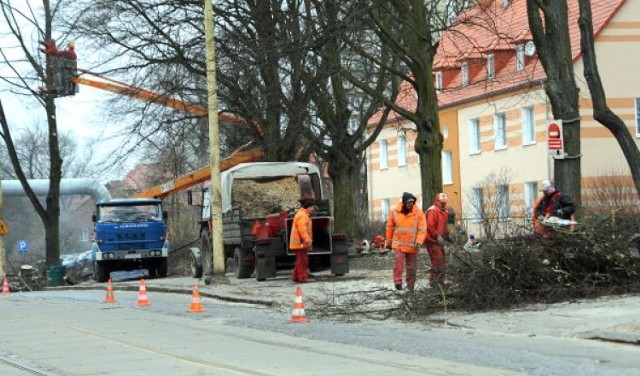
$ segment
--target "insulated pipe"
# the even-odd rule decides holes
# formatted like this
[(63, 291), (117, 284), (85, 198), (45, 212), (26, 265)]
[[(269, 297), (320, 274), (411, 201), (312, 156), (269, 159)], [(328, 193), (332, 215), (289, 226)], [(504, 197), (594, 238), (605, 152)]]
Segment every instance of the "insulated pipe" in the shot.
[[(111, 195), (104, 185), (92, 179), (86, 178), (70, 178), (68, 179), (61, 179), (60, 186), (60, 195), (66, 195), (83, 194), (92, 196), (96, 201), (111, 200)], [(19, 180), (3, 180), (1, 186), (1, 192), (4, 197), (27, 196)], [(47, 195), (49, 188), (49, 179), (29, 179), (28, 182), (35, 194), (39, 196)]]

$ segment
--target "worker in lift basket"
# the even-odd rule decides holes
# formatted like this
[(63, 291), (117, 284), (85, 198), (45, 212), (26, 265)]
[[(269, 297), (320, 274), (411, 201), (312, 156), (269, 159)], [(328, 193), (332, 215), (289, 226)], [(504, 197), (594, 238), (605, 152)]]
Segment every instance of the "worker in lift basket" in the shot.
[(309, 277), (308, 266), (308, 254), (312, 249), (313, 234), (311, 217), (316, 213), (317, 208), (313, 199), (301, 199), (301, 207), (295, 214), (291, 230), (290, 241), (289, 247), (295, 254), (295, 265), (293, 271), (292, 280), (295, 282), (306, 283)]
[(397, 290), (402, 290), (402, 276), (406, 264), (406, 274), (405, 276), (406, 286), (409, 291), (413, 290), (415, 285), (417, 265), (417, 256), (420, 250), (420, 245), (424, 242), (426, 235), (426, 223), (424, 213), (415, 205), (416, 201), (416, 197), (412, 193), (405, 192), (402, 196), (402, 202), (390, 212), (386, 227), (386, 240), (391, 242), (391, 247), (394, 253), (393, 277), (394, 285)]

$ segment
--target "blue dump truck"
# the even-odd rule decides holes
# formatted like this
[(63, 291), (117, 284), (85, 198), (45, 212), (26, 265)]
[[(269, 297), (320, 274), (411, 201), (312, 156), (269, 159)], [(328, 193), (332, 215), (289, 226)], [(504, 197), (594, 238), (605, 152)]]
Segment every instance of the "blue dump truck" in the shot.
[(162, 201), (158, 199), (113, 199), (105, 201), (99, 201), (92, 219), (94, 223), (94, 237), (92, 247), (92, 253), (94, 264), (94, 275), (97, 282), (106, 282), (110, 277), (110, 272), (148, 269), (149, 277), (166, 278), (169, 246), (166, 221), (168, 212), (163, 211)]

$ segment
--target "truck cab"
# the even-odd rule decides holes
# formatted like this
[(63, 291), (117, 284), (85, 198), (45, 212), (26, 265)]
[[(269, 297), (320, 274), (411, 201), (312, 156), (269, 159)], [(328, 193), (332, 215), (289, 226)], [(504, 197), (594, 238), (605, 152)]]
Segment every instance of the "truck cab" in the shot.
[(162, 201), (158, 199), (113, 199), (98, 202), (93, 216), (94, 228), (94, 237), (92, 247), (95, 279), (99, 282), (104, 282), (108, 280), (111, 272), (115, 271), (139, 269), (147, 269), (150, 277), (166, 278), (169, 245), (166, 226), (167, 213), (163, 210)]

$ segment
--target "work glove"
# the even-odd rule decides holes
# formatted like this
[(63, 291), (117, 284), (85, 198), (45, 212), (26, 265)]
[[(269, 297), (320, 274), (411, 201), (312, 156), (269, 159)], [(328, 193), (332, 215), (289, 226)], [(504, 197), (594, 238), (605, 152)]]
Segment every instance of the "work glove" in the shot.
[(439, 245), (443, 245), (445, 244), (445, 240), (442, 236), (438, 236), (437, 238), (437, 242)]

